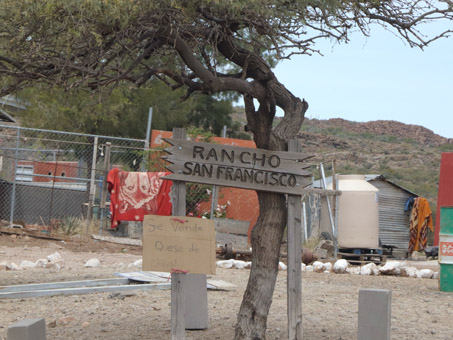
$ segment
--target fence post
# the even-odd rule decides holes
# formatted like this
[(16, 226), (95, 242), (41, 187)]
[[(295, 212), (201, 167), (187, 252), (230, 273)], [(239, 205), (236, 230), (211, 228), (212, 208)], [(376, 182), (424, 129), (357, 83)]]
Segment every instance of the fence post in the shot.
[(152, 121), (153, 108), (151, 106), (149, 109), (147, 127), (145, 142), (143, 160), (142, 158), (141, 171), (143, 172), (147, 171), (147, 167), (149, 158), (149, 153), (148, 153), (150, 146), (151, 127)]
[(101, 215), (100, 222), (99, 231), (99, 235), (102, 235), (103, 224), (104, 220), (105, 213), (105, 206), (107, 195), (108, 188), (107, 179), (108, 173), (110, 169), (111, 147), (111, 142), (106, 142), (105, 148), (104, 169), (104, 175), (102, 185), (101, 201), (100, 206)]
[(20, 128), (17, 128), (16, 142), (15, 157), (14, 163), (13, 178), (13, 185), (11, 198), (10, 217), (10, 227), (13, 227), (14, 223), (14, 214), (15, 206), (16, 186), (16, 177), (18, 162), (18, 157), (20, 142)]
[(95, 197), (95, 189), (96, 191), (95, 182), (96, 170), (97, 154), (98, 140), (98, 136), (95, 136), (94, 140), (93, 151), (92, 160), (91, 175), (90, 180), (89, 199), (87, 213), (87, 220), (86, 233), (87, 235), (89, 231), (89, 227), (91, 224), (92, 217), (92, 213)]
[[(288, 294), (287, 299), (288, 327), (288, 340), (302, 340), (302, 281), (301, 277), (302, 231), (301, 219), (302, 211), (302, 199), (301, 195), (288, 195), (287, 212), (287, 241), (288, 247), (287, 290)], [(299, 140), (290, 140), (288, 144), (288, 151), (297, 152), (301, 151)]]

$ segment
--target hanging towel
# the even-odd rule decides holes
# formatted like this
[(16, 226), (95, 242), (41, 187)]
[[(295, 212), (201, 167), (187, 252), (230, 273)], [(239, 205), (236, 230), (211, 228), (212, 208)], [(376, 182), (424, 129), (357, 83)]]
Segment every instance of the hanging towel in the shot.
[(111, 228), (117, 228), (119, 221), (143, 221), (144, 215), (157, 215), (170, 216), (172, 211), (172, 207), (170, 199), (170, 193), (172, 182), (168, 180), (162, 180), (161, 177), (171, 174), (167, 172), (129, 172), (120, 170), (115, 168), (110, 171), (107, 177), (108, 187), (110, 195)]
[(413, 251), (417, 251), (425, 249), (427, 245), (427, 237), (428, 227), (432, 232), (433, 230), (432, 213), (428, 202), (425, 198), (419, 197), (414, 200), (414, 204), (411, 212), (410, 227), (410, 236), (408, 252), (410, 256)]

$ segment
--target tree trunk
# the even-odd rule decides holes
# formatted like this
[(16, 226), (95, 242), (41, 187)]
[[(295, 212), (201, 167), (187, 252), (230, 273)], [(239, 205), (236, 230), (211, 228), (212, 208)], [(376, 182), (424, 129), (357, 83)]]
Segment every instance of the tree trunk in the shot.
[(277, 277), (280, 248), (286, 224), (286, 207), (284, 195), (272, 193), (259, 192), (258, 194), (260, 209), (260, 214), (257, 222), (252, 231), (251, 239), (252, 247), (252, 265), (248, 283), (239, 313), (235, 333), (235, 340), (260, 340), (265, 338), (267, 318)]
[[(281, 245), (287, 218), (285, 196), (281, 194), (258, 192), (260, 211), (258, 220), (252, 231), (251, 237), (252, 251), (252, 265), (248, 283), (238, 316), (235, 332), (235, 340), (265, 340), (267, 318), (271, 304), (278, 271), (278, 265)], [(258, 148), (273, 150), (286, 150), (286, 145), (289, 139), (294, 138), (301, 127), (308, 104), (293, 95), (276, 80), (267, 83), (267, 90), (269, 95), (258, 100), (260, 104), (257, 110), (255, 109), (253, 97), (248, 95), (244, 96), (245, 109), (247, 118), (247, 126), (254, 134), (254, 139)], [(285, 116), (276, 127), (272, 127), (276, 103), (285, 108)]]

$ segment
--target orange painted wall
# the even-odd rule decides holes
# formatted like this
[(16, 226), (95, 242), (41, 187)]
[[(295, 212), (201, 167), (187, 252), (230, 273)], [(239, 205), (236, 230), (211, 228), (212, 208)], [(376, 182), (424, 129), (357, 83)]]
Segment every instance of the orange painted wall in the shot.
[[(259, 213), (259, 208), (257, 195), (255, 191), (228, 187), (222, 187), (220, 190), (218, 204), (223, 205), (230, 203), (227, 209), (227, 218), (244, 221), (250, 221), (250, 228), (256, 223)], [(213, 137), (212, 140), (214, 143), (241, 147), (256, 148), (255, 143), (252, 141), (218, 137)], [(162, 147), (164, 142), (161, 138), (171, 138), (173, 132), (157, 130), (152, 130), (151, 137), (151, 142), (150, 149)], [(200, 206), (201, 212), (210, 211), (211, 202), (203, 202)]]

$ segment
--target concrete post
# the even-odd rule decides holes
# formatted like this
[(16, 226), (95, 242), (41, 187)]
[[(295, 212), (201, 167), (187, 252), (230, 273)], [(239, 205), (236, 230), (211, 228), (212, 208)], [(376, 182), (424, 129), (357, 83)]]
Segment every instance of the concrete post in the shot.
[(391, 324), (391, 291), (387, 290), (371, 289), (360, 289), (359, 294), (358, 323), (358, 335), (357, 340), (390, 340), (391, 338), (390, 334)]
[(46, 340), (46, 335), (45, 322), (44, 318), (39, 318), (35, 319), (28, 319), (20, 321), (8, 327), (7, 336), (7, 340)]

